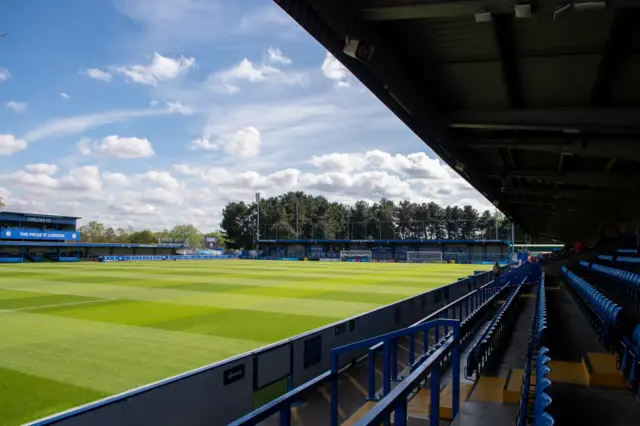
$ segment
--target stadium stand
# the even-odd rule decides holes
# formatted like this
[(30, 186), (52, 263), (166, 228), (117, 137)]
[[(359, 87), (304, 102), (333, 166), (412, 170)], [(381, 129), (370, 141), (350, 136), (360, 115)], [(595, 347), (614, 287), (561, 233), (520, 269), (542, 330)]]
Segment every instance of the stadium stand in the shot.
[(595, 288), (574, 273), (563, 266), (561, 270), (561, 276), (576, 292), (579, 298), (583, 310), (596, 330), (602, 342), (607, 349), (611, 350), (614, 336), (618, 327), (618, 316), (622, 308), (602, 294)]

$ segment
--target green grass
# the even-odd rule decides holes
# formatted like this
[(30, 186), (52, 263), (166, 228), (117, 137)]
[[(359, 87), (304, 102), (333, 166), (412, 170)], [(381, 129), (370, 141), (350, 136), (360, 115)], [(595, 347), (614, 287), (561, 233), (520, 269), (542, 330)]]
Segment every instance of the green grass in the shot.
[[(363, 264), (292, 262), (211, 261), (205, 262), (132, 263), (128, 264), (40, 264), (0, 265), (0, 425), (16, 425), (198, 367), (364, 312), (454, 281), (484, 267), (476, 265)], [(266, 393), (282, 391), (276, 386)]]

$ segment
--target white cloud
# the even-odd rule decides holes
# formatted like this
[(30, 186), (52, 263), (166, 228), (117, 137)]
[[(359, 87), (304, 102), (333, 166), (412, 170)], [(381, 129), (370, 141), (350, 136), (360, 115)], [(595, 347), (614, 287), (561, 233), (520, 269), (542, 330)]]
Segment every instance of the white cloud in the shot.
[(24, 167), (26, 171), (37, 174), (52, 175), (56, 173), (58, 169), (57, 165), (51, 164), (38, 163), (40, 164), (29, 164)]
[(167, 172), (149, 171), (143, 174), (137, 175), (137, 177), (141, 182), (148, 183), (153, 183), (164, 189), (169, 190), (176, 190), (180, 188), (180, 182)]
[(261, 146), (261, 135), (259, 130), (252, 126), (248, 126), (235, 132), (226, 135), (215, 141), (211, 141), (209, 136), (203, 136), (193, 141), (190, 146), (192, 150), (205, 150), (214, 151), (222, 149), (228, 154), (235, 157), (244, 158), (251, 158), (256, 157), (260, 154)]
[(102, 172), (102, 178), (105, 184), (109, 186), (128, 186), (132, 184), (131, 180), (124, 174), (120, 173), (106, 172)]
[(60, 95), (62, 98), (67, 100), (71, 99), (71, 96), (65, 92), (61, 92)]
[(289, 65), (293, 62), (290, 58), (286, 57), (280, 49), (270, 47), (267, 51), (268, 59), (269, 62), (282, 64), (285, 65)]
[(223, 82), (230, 82), (238, 80), (246, 80), (253, 83), (265, 81), (270, 77), (281, 72), (279, 69), (266, 65), (262, 65), (254, 66), (252, 62), (245, 58), (236, 66), (219, 74), (220, 78)]
[(439, 159), (430, 157), (424, 153), (414, 153), (406, 155), (398, 154), (392, 154), (378, 150), (373, 150), (362, 153), (335, 153), (312, 157), (310, 163), (317, 167), (331, 171), (348, 173), (373, 168), (401, 174), (409, 178), (426, 179), (448, 179), (454, 176), (453, 170)]
[(349, 87), (350, 83), (348, 80), (349, 72), (344, 65), (337, 60), (331, 53), (327, 52), (324, 60), (321, 66), (321, 69), (325, 77), (332, 81), (336, 87)]
[(13, 135), (9, 134), (0, 134), (0, 155), (5, 155), (5, 156), (13, 154), (18, 151), (26, 149), (27, 145), (26, 141), (22, 139), (16, 139)]
[(141, 201), (145, 203), (157, 204), (180, 205), (184, 202), (181, 196), (175, 193), (165, 189), (161, 188), (151, 188), (149, 189), (144, 189), (141, 193), (137, 194), (130, 192), (125, 195), (132, 198), (137, 198)]
[(70, 169), (67, 174), (59, 178), (52, 177), (50, 171), (52, 170), (51, 165), (34, 165), (30, 169), (20, 170), (12, 173), (0, 174), (0, 182), (18, 187), (26, 188), (30, 191), (39, 192), (44, 192), (51, 189), (85, 191), (99, 191), (102, 187), (102, 181), (98, 168), (94, 166), (84, 166)]
[(194, 112), (192, 108), (184, 106), (179, 102), (166, 102), (167, 108), (170, 113), (176, 113), (184, 115), (190, 115)]
[(128, 137), (121, 137), (117, 135), (110, 135), (99, 141), (90, 141), (83, 138), (78, 143), (78, 152), (82, 155), (95, 155), (101, 157), (108, 157), (128, 159), (151, 157), (155, 155), (151, 144), (148, 139), (144, 138)]
[(89, 77), (93, 79), (100, 80), (106, 82), (112, 81), (112, 77), (111, 73), (95, 68), (89, 68), (84, 71), (85, 74)]
[(174, 114), (185, 114), (180, 108), (172, 107), (170, 105), (166, 108), (157, 108), (109, 111), (93, 114), (55, 119), (35, 129), (30, 131), (25, 135), (24, 139), (28, 141), (36, 141), (45, 138), (51, 138), (79, 133), (90, 129), (108, 124), (116, 123), (134, 118)]
[(10, 77), (11, 77), (11, 74), (10, 74), (8, 69), (0, 67), (0, 83), (4, 82), (5, 81)]
[(18, 113), (23, 113), (27, 111), (27, 104), (23, 102), (10, 101), (6, 103), (6, 107)]
[(237, 83), (244, 81), (255, 84), (269, 82), (278, 83), (286, 85), (306, 85), (308, 78), (304, 73), (291, 71), (286, 72), (272, 65), (276, 64), (285, 65), (291, 63), (291, 60), (283, 55), (279, 49), (269, 48), (267, 52), (267, 63), (255, 64), (246, 58), (241, 61), (234, 67), (210, 75), (205, 85), (211, 90), (222, 93), (234, 94), (240, 90)]
[(156, 100), (152, 100), (149, 102), (150, 106), (157, 106), (159, 102)]
[(157, 86), (159, 82), (174, 79), (183, 74), (195, 66), (195, 58), (182, 56), (177, 59), (163, 56), (156, 52), (153, 57), (152, 62), (148, 65), (134, 65), (127, 67), (118, 67), (114, 68), (115, 72), (122, 74), (126, 77), (128, 82), (146, 85)]

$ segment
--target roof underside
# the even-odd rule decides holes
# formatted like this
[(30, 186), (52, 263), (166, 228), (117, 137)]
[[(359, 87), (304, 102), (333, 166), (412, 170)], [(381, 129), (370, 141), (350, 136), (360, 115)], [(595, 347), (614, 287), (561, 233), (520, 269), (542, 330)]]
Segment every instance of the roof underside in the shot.
[[(640, 150), (637, 145), (640, 139), (640, 2), (632, 0), (605, 1), (517, 0), (275, 0), (278, 4), (336, 57), (429, 145), (435, 152), (513, 220), (533, 235), (567, 240), (593, 237), (602, 222), (627, 221), (640, 213)], [(366, 43), (374, 49), (369, 61), (359, 61), (343, 53), (347, 37)]]

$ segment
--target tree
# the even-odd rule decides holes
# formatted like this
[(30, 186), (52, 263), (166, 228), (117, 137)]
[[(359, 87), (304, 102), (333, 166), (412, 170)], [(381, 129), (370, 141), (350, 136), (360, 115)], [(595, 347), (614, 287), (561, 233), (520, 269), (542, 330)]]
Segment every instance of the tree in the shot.
[(186, 242), (189, 247), (194, 249), (198, 248), (202, 248), (203, 244), (203, 237), (201, 232), (192, 224), (182, 224), (176, 226), (168, 232), (168, 236), (172, 238)]
[(0, 210), (3, 210), (6, 205), (3, 198), (1, 196), (0, 198)]
[[(248, 248), (252, 247), (255, 234), (255, 205), (249, 206), (243, 202), (231, 202), (223, 209), (221, 227), (224, 231), (227, 238), (227, 246), (231, 248)], [(266, 202), (261, 201), (261, 207)], [(263, 213), (261, 210), (261, 219), (263, 219)]]

